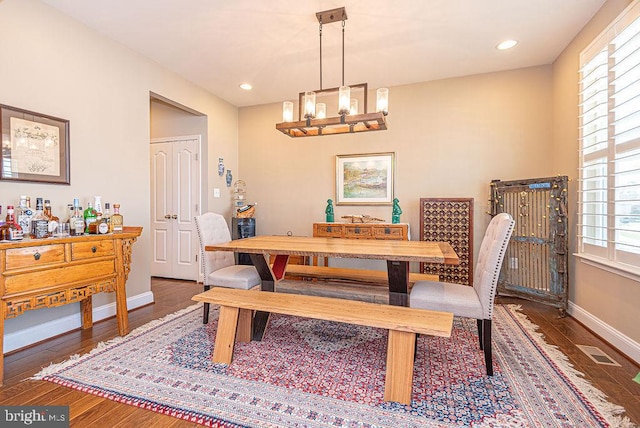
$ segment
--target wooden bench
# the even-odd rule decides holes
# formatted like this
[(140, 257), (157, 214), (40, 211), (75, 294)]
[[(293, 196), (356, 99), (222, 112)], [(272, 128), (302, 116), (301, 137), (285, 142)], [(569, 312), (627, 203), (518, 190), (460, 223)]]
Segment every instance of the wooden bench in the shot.
[(249, 290), (230, 289), (214, 287), (210, 290), (194, 296), (193, 300), (220, 305), (220, 311), (212, 360), (216, 363), (231, 364), (235, 341), (247, 341), (251, 336), (251, 311), (260, 311), (374, 327), (389, 330), (384, 399), (409, 405), (411, 402), (416, 334), (450, 337), (454, 314), (396, 306), (323, 297)]
[[(387, 271), (362, 269), (341, 268), (331, 267), (288, 264), (285, 273), (286, 276), (295, 277), (301, 277), (328, 280), (344, 280), (365, 283), (373, 285), (388, 285), (388, 276)], [(428, 281), (439, 281), (439, 275), (409, 272), (409, 277), (410, 287), (417, 281), (425, 280)]]

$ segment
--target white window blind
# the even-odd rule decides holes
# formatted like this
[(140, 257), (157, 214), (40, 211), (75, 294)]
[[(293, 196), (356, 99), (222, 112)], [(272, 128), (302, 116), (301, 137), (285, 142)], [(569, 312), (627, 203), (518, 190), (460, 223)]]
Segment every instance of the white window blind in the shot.
[(640, 266), (640, 0), (636, 0), (595, 40), (581, 53), (579, 121), (580, 129), (578, 223), (578, 252), (603, 259), (609, 262)]

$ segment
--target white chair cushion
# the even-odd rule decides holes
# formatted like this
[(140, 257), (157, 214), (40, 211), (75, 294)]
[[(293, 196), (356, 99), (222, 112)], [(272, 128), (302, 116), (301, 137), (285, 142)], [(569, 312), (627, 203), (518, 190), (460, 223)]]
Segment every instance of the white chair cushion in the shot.
[(483, 319), (483, 308), (473, 287), (458, 284), (429, 281), (417, 281), (412, 288), (410, 296), (410, 307), (438, 311), (451, 312), (456, 316), (466, 317), (478, 319)]
[(257, 285), (261, 284), (261, 280), (254, 266), (244, 265), (231, 265), (217, 270), (209, 274), (207, 283), (208, 285), (240, 289), (249, 289)]

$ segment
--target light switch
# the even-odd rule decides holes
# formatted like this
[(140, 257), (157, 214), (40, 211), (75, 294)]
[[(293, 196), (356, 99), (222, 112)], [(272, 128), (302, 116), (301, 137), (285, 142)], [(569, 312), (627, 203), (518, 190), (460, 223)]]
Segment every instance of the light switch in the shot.
[(213, 194), (214, 198), (219, 198), (220, 196), (220, 189), (218, 188), (214, 188)]

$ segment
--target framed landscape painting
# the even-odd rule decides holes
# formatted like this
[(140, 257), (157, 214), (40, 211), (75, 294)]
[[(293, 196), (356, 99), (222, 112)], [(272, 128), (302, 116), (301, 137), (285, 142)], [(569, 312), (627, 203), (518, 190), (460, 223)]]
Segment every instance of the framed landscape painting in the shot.
[(42, 114), (0, 104), (0, 125), (2, 136), (2, 155), (0, 165), (0, 180), (24, 181), (63, 184), (70, 184), (69, 169), (69, 121)]
[(340, 155), (336, 155), (336, 205), (391, 205), (394, 197), (395, 152), (383, 153)]

